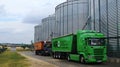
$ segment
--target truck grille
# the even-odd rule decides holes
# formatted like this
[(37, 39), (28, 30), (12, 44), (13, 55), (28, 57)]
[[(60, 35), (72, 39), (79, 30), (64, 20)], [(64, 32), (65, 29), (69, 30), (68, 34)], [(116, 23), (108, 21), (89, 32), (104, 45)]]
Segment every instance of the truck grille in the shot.
[(102, 60), (103, 56), (103, 49), (94, 49), (94, 53), (96, 61), (97, 60)]
[(98, 60), (102, 60), (103, 58), (103, 56), (95, 56), (95, 59)]
[(94, 49), (94, 55), (103, 55), (103, 49)]

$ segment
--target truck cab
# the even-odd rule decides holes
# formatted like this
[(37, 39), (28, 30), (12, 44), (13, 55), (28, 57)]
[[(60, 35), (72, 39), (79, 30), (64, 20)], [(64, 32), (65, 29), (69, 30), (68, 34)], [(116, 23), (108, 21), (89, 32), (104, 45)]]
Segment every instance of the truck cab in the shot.
[(80, 56), (79, 57), (80, 62), (84, 63), (87, 62), (106, 62), (107, 61), (106, 44), (105, 36), (101, 33), (94, 31), (88, 30), (84, 30), (86, 31), (78, 31), (77, 34), (77, 52)]
[(51, 41), (40, 41), (38, 42), (37, 42), (34, 44), (35, 52), (36, 55), (46, 55), (44, 56), (49, 55), (51, 54), (51, 44), (52, 46)]

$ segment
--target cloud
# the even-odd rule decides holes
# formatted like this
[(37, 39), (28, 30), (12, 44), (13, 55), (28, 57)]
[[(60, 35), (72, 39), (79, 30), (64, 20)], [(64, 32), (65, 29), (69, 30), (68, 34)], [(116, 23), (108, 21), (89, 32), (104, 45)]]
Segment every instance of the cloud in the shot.
[(9, 42), (18, 43), (30, 43), (31, 40), (33, 40), (34, 34), (33, 36), (34, 32), (34, 25), (32, 24), (23, 23), (19, 22), (5, 22), (7, 23), (3, 22), (0, 22), (0, 35), (1, 39), (0, 37), (0, 42), (6, 42), (11, 43)]
[(5, 8), (5, 5), (0, 5), (0, 21), (4, 21), (2, 22), (6, 21), (4, 22), (9, 21), (14, 21), (21, 20), (21, 18), (24, 18), (18, 15), (14, 15), (10, 13), (9, 14)]
[(15, 16), (20, 17), (17, 19), (22, 19), (24, 23), (28, 23), (37, 24), (41, 22), (41, 18), (42, 19), (50, 15), (55, 13), (55, 6), (56, 6), (62, 2), (67, 1), (65, 0), (0, 0), (0, 4), (4, 4), (0, 7), (2, 8), (2, 12), (6, 11), (7, 16), (11, 15), (17, 17)]
[(21, 33), (27, 31), (32, 30), (34, 25), (30, 24), (23, 23), (19, 22), (15, 22), (11, 21), (12, 22), (9, 21), (7, 22), (0, 22), (0, 30), (3, 31), (10, 33), (14, 33), (12, 34), (17, 33)]
[(0, 42), (7, 43), (5, 42), (12, 43), (10, 42), (15, 43), (30, 43), (30, 41), (34, 39), (34, 27), (35, 25), (40, 23), (42, 19), (54, 13), (55, 11), (55, 6), (61, 3), (62, 2), (67, 1), (65, 0), (0, 0)]
[(36, 12), (37, 13), (32, 13), (27, 15), (23, 20), (23, 24), (24, 23), (37, 24), (38, 24), (42, 21), (40, 20), (45, 16), (41, 14)]
[(27, 23), (38, 24), (40, 23), (42, 19), (50, 15), (55, 13), (55, 7), (62, 2), (67, 1), (65, 0), (46, 0), (44, 1), (40, 0), (40, 2), (44, 2), (40, 5), (39, 4), (40, 8), (35, 9), (37, 8), (30, 9), (32, 10), (27, 14), (23, 20), (23, 22)]
[(30, 44), (30, 41), (33, 40), (33, 35), (30, 35), (34, 33), (28, 33), (32, 31), (26, 31), (28, 32), (18, 33), (20, 34), (16, 33), (18, 34), (6, 33), (0, 33), (0, 38), (1, 36), (0, 41), (0, 43), (26, 43)]
[(7, 15), (6, 14), (5, 6), (4, 5), (0, 5), (0, 17), (3, 16)]

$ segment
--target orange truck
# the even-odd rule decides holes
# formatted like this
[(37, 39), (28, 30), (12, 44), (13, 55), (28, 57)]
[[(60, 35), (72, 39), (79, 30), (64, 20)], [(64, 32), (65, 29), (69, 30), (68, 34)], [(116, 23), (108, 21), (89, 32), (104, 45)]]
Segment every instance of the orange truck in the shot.
[(51, 53), (51, 42), (49, 41), (41, 41), (34, 43), (35, 53), (37, 55), (50, 55)]

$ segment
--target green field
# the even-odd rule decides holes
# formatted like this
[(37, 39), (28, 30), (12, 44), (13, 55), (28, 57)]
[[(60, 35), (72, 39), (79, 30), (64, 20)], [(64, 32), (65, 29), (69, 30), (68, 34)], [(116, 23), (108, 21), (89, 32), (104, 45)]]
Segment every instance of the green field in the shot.
[(20, 55), (16, 52), (13, 52), (7, 51), (1, 54), (0, 55), (0, 67), (29, 67), (29, 64), (25, 57), (24, 57)]

